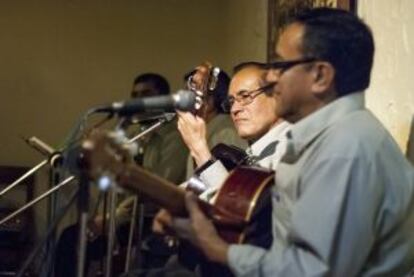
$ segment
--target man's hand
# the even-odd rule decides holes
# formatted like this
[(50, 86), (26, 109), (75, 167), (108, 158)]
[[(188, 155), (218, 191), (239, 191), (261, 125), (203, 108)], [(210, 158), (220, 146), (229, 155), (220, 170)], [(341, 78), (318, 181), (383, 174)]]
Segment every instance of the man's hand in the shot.
[(134, 206), (134, 204), (137, 198), (137, 196), (130, 196), (126, 198), (117, 206), (116, 211), (116, 217), (117, 223), (122, 223), (127, 222), (131, 218)]
[(203, 213), (198, 205), (196, 197), (191, 193), (186, 193), (186, 206), (190, 216), (190, 219), (173, 219), (172, 227), (179, 236), (191, 241), (194, 245), (199, 247), (210, 260), (224, 264), (227, 264), (227, 253), (229, 245), (223, 240), (219, 236), (213, 224)]
[(161, 209), (156, 215), (154, 218), (152, 226), (153, 233), (154, 232), (158, 234), (164, 234), (164, 235), (171, 231), (171, 227), (173, 218), (171, 214), (166, 210), (165, 209)]
[(227, 264), (227, 253), (229, 245), (223, 240), (219, 236), (213, 224), (204, 214), (199, 207), (195, 196), (190, 192), (186, 194), (186, 206), (189, 213), (189, 218), (183, 218), (173, 217), (167, 210), (163, 209), (158, 212), (154, 219), (152, 228), (155, 233), (162, 234), (174, 234), (181, 238), (189, 241), (196, 246), (199, 247), (210, 260), (224, 264)]
[(197, 167), (201, 166), (203, 164), (209, 160), (212, 156), (210, 151), (208, 147), (206, 136), (206, 124), (204, 120), (200, 117), (188, 112), (181, 112), (177, 111), (178, 117), (178, 122), (177, 126), (185, 143), (189, 149), (192, 156), (195, 160)]

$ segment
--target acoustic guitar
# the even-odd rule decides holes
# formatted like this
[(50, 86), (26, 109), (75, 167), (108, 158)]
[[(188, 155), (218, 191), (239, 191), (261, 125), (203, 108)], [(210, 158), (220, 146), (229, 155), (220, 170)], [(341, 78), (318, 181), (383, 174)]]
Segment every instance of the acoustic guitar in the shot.
[[(246, 166), (240, 166), (231, 171), (227, 179), (216, 194), (214, 203), (208, 203), (199, 199), (199, 204), (208, 217), (210, 217), (218, 229), (219, 235), (229, 243), (249, 243), (265, 247), (269, 244), (271, 213), (269, 190), (274, 178), (274, 172), (266, 169)], [(85, 176), (95, 183), (108, 182), (125, 189), (142, 194), (168, 210), (176, 216), (187, 216), (185, 205), (185, 191), (174, 184), (149, 172), (136, 164), (126, 144), (119, 144), (114, 134), (99, 130), (95, 130), (81, 144), (80, 164)], [(262, 240), (267, 241), (262, 244)]]

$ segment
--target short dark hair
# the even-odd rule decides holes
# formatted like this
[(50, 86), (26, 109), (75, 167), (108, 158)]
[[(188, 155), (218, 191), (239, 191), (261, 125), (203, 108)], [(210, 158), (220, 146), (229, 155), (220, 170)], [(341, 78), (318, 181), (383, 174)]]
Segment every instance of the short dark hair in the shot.
[(154, 87), (159, 93), (161, 95), (166, 95), (170, 93), (170, 87), (168, 82), (165, 77), (159, 74), (155, 73), (145, 73), (137, 76), (134, 80), (133, 84), (136, 85), (136, 84), (145, 82), (146, 83), (151, 83)]
[(372, 33), (369, 27), (360, 19), (355, 15), (349, 12), (343, 10), (330, 8), (317, 8), (315, 9), (305, 10), (292, 18), (288, 23), (298, 23), (304, 25), (304, 32), (302, 44), (302, 51), (304, 58), (309, 57), (324, 60), (332, 64), (336, 71), (335, 78), (335, 85), (339, 96), (345, 95), (353, 92), (365, 89), (369, 86), (374, 52), (374, 41)]
[(218, 76), (218, 78), (217, 83), (215, 88), (211, 93), (213, 97), (214, 105), (218, 113), (228, 113), (222, 108), (222, 104), (227, 98), (228, 91), (229, 87), (230, 79), (228, 75), (225, 71), (221, 70)]
[(233, 75), (234, 75), (245, 68), (249, 67), (253, 67), (261, 69), (266, 69), (268, 64), (255, 61), (246, 61), (248, 62), (244, 62), (240, 63), (233, 67)]

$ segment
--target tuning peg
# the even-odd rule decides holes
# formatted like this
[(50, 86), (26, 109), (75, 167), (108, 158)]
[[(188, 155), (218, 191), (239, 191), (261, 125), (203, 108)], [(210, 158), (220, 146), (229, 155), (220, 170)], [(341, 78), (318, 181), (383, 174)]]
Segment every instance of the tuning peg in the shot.
[(126, 136), (126, 132), (121, 129), (119, 129), (109, 133), (109, 135), (113, 140), (116, 143), (122, 146), (122, 149), (128, 152), (128, 154), (132, 157), (138, 155), (139, 149), (138, 145), (134, 142), (130, 142), (130, 139)]

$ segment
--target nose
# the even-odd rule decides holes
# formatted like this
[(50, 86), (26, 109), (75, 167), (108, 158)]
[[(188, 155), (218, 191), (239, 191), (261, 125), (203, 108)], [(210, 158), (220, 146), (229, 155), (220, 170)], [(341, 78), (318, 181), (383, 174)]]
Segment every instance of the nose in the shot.
[(234, 116), (238, 114), (238, 113), (242, 111), (243, 107), (238, 101), (234, 101), (233, 105), (231, 106), (230, 111), (231, 115)]

